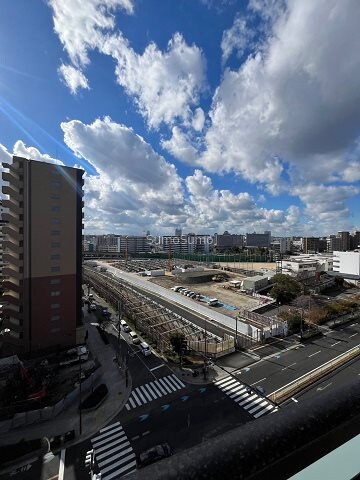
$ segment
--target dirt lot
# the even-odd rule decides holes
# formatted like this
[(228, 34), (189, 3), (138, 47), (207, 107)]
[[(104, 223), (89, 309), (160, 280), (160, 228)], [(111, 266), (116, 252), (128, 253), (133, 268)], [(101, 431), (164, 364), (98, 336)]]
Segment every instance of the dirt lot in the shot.
[[(209, 282), (193, 284), (189, 284), (182, 282), (175, 278), (169, 275), (162, 277), (151, 278), (151, 281), (165, 288), (170, 288), (176, 285), (180, 285), (190, 289), (195, 292), (211, 298), (218, 298), (220, 302), (236, 308), (236, 311), (225, 307), (208, 307), (229, 316), (236, 317), (239, 311), (239, 308), (250, 308), (259, 304), (259, 300), (241, 293), (238, 289), (227, 289), (223, 287), (229, 283), (227, 282)], [(238, 274), (229, 274), (229, 279), (240, 279), (245, 277)], [(197, 300), (191, 300), (195, 302)], [(204, 302), (203, 305), (207, 305)]]
[(245, 262), (247, 263), (241, 262), (219, 262), (219, 263), (222, 267), (226, 267), (244, 269), (250, 270), (257, 271), (261, 272), (261, 269), (274, 270), (275, 272), (276, 268), (276, 263), (273, 262), (269, 263)]

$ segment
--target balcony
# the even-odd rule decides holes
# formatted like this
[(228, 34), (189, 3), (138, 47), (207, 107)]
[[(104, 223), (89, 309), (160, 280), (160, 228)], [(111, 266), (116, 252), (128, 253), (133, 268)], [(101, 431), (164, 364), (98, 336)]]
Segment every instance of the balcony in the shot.
[(23, 274), (16, 270), (15, 270), (9, 266), (4, 266), (3, 271), (3, 276), (12, 277), (16, 278), (15, 279), (19, 280), (23, 278)]
[(19, 247), (19, 246), (17, 243), (13, 242), (8, 239), (4, 239), (6, 240), (3, 240), (3, 252), (6, 253), (7, 253), (8, 250), (13, 252), (17, 255), (16, 256), (22, 253), (23, 253), (23, 247)]
[[(20, 299), (19, 294), (12, 294), (9, 292), (5, 292), (2, 297), (2, 301), (7, 302), (7, 306), (12, 305), (20, 306), (22, 303), (22, 301)], [(17, 295), (19, 296), (14, 296)]]
[(9, 224), (18, 228), (23, 222), (19, 220), (19, 217), (10, 213), (5, 212), (2, 214), (2, 218), (3, 220), (8, 222)]
[(23, 266), (23, 260), (20, 259), (18, 255), (14, 255), (8, 252), (4, 252), (3, 255), (3, 262), (9, 264), (7, 265), (11, 268), (13, 266), (19, 267)]
[(7, 208), (11, 213), (14, 213), (18, 215), (22, 213), (23, 213), (23, 208), (21, 208), (15, 203), (11, 200), (7, 199), (4, 199), (2, 202), (3, 207)]
[(23, 239), (23, 234), (21, 234), (10, 226), (9, 225), (5, 225), (3, 228), (3, 234), (8, 236), (5, 241), (11, 240), (10, 241), (14, 240), (16, 241), (12, 243), (17, 243)]
[(16, 281), (17, 280), (13, 278), (9, 278), (5, 280), (4, 280), (2, 284), (5, 291), (11, 291), (20, 293), (22, 290), (19, 283), (15, 283)]
[(23, 313), (19, 311), (19, 306), (8, 304), (6, 305), (4, 305), (2, 309), (2, 313), (4, 318), (6, 317), (10, 318), (13, 317), (20, 320), (23, 319)]
[(15, 187), (18, 189), (20, 189), (23, 185), (22, 183), (14, 174), (2, 171), (2, 179), (7, 182), (9, 182), (10, 185)]
[(2, 188), (2, 193), (10, 196), (10, 199), (14, 199), (19, 202), (23, 200), (23, 195), (21, 194), (15, 189), (10, 186), (6, 185), (5, 184)]

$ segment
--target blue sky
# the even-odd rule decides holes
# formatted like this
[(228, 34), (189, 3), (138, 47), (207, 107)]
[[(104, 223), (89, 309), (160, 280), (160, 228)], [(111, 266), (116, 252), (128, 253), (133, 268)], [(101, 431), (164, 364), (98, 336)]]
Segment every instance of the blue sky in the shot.
[(2, 0), (0, 10), (0, 160), (8, 161), (12, 154), (85, 168), (85, 233), (170, 233), (180, 225), (184, 232), (211, 233), (227, 230), (236, 233), (270, 230), (276, 235), (326, 235), (341, 230), (360, 230), (360, 89), (360, 33), (357, 23), (360, 13), (358, 0), (146, 0)]

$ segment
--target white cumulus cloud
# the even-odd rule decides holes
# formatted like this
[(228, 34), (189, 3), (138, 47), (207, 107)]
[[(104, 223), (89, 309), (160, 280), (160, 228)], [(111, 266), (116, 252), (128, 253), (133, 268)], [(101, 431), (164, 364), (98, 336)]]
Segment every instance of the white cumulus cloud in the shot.
[(69, 88), (71, 93), (75, 95), (79, 88), (85, 89), (89, 90), (90, 89), (87, 78), (85, 76), (82, 71), (70, 65), (62, 64), (59, 68), (59, 73), (62, 77), (64, 82)]

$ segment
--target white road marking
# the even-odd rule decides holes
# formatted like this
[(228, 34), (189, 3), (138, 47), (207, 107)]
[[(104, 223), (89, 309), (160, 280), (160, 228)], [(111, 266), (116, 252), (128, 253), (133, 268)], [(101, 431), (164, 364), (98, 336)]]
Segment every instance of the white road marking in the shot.
[(318, 351), (308, 356), (309, 358), (316, 355), (321, 352), (321, 351), (322, 350)]
[(61, 451), (60, 458), (59, 467), (58, 480), (63, 480), (64, 476), (65, 460), (65, 455), (66, 449), (62, 449)]
[(298, 403), (298, 400), (293, 397), (291, 397), (291, 401), (292, 400), (296, 403)]
[(159, 365), (148, 370), (151, 372), (160, 368), (166, 365), (164, 364), (160, 364), (162, 365)]
[(349, 338), (350, 338), (358, 334), (358, 332), (355, 333), (349, 336)]
[(340, 341), (338, 341), (330, 345), (332, 347), (342, 342)]
[(296, 362), (294, 363), (283, 368), (282, 367), (282, 371), (287, 369), (288, 368), (292, 367), (292, 366), (296, 365)]
[(254, 385), (263, 381), (264, 379), (265, 381), (267, 377), (265, 377), (251, 384), (252, 385)]
[(330, 382), (330, 383), (326, 385), (323, 387), (319, 387), (315, 390), (320, 391), (321, 391), (325, 389), (331, 385), (332, 385), (332, 382)]

